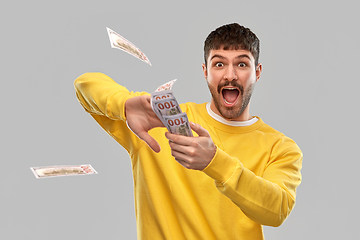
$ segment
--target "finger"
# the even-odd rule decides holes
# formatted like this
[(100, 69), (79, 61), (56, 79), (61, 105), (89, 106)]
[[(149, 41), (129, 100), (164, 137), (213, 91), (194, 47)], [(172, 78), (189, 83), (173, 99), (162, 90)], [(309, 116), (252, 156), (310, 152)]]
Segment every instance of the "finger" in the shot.
[(188, 168), (189, 166), (185, 161), (179, 160), (175, 158), (175, 159), (179, 164), (185, 168)]
[(182, 152), (180, 152), (172, 148), (171, 153), (171, 154), (177, 162), (178, 162), (185, 167), (186, 167), (190, 166), (188, 164), (188, 156)]
[(146, 132), (143, 132), (138, 134), (138, 137), (147, 143), (147, 144), (153, 151), (157, 153), (160, 152), (161, 148), (157, 141)]
[(185, 136), (181, 135), (173, 134), (169, 132), (166, 132), (165, 135), (167, 139), (171, 142), (173, 142), (177, 144), (187, 146), (191, 145), (192, 141), (192, 138), (190, 137)]
[(197, 123), (190, 122), (191, 129), (195, 131), (200, 137), (210, 137), (210, 135), (207, 130), (203, 128), (200, 124), (195, 124)]
[(169, 145), (171, 149), (172, 156), (176, 157), (180, 157), (180, 155), (181, 153), (181, 156), (185, 156), (187, 153), (187, 148), (190, 148), (187, 146), (181, 145), (177, 143), (170, 140), (169, 141)]

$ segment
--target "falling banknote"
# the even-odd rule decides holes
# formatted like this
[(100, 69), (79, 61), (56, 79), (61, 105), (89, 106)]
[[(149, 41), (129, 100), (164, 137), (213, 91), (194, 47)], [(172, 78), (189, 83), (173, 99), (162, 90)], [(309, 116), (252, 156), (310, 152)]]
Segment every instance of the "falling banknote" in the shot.
[(189, 136), (193, 136), (189, 122), (186, 113), (182, 112), (178, 103), (171, 89), (176, 80), (176, 79), (159, 86), (156, 91), (151, 94), (151, 105), (153, 110), (158, 117), (163, 123), (166, 128), (167, 128), (169, 132), (180, 135)]
[(59, 166), (39, 167), (32, 167), (30, 168), (34, 174), (36, 178), (41, 178), (54, 177), (65, 176), (80, 175), (97, 174), (97, 172), (92, 166), (88, 164), (88, 165), (65, 166)]
[(151, 64), (149, 60), (143, 52), (132, 43), (111, 29), (109, 28), (107, 28), (108, 35), (110, 40), (110, 43), (112, 48), (116, 48), (124, 51), (134, 56), (147, 63), (151, 66)]

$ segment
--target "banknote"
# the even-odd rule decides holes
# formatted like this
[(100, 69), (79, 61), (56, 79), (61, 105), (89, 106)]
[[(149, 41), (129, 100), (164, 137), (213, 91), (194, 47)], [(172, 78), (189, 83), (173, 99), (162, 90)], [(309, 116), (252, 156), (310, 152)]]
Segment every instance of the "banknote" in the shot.
[(97, 174), (97, 172), (91, 165), (87, 164), (88, 165), (82, 165), (62, 166), (57, 166), (37, 167), (32, 167), (30, 168), (34, 174), (36, 178), (56, 177), (63, 176), (80, 175)]
[(172, 90), (164, 90), (160, 91), (157, 91), (151, 94), (152, 100), (152, 101), (156, 101), (159, 100), (173, 97), (175, 98)]
[(112, 48), (116, 48), (124, 51), (130, 54), (147, 63), (151, 66), (151, 64), (149, 60), (143, 52), (132, 43), (111, 29), (109, 28), (107, 28), (108, 35), (110, 40), (110, 43)]
[(163, 116), (165, 122), (166, 122), (169, 132), (173, 133), (174, 134), (186, 136), (191, 137), (193, 136), (189, 122), (186, 113), (182, 112), (182, 113), (175, 115), (167, 116)]
[(181, 113), (181, 110), (178, 103), (175, 98), (176, 97), (171, 97), (167, 98), (158, 100), (154, 100), (153, 104), (154, 108), (154, 111), (157, 111), (161, 116), (165, 116), (174, 115)]
[(172, 80), (158, 87), (155, 91), (156, 92), (168, 90), (171, 90), (173, 85), (177, 80), (178, 79), (173, 79), (175, 80)]

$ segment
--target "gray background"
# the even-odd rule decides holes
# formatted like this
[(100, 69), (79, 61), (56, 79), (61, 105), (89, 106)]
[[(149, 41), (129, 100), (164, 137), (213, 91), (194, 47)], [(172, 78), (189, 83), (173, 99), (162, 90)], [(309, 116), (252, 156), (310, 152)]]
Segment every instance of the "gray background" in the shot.
[[(86, 71), (101, 71), (132, 91), (152, 91), (163, 82), (178, 78), (174, 91), (179, 102), (193, 101), (199, 103), (209, 101), (210, 97), (201, 68), (203, 61), (203, 42), (210, 31), (223, 24), (238, 22), (252, 29), (261, 40), (260, 60), (263, 65), (263, 74), (256, 88), (251, 105), (251, 113), (262, 117), (265, 122), (294, 139), (304, 151), (303, 182), (298, 189), (297, 205), (288, 219), (278, 228), (265, 227), (265, 239), (359, 239), (358, 177), (359, 157), (357, 153), (360, 131), (357, 123), (359, 98), (358, 94), (359, 20), (356, 1), (141, 1), (22, 1), (3, 2), (0, 15), (1, 37), (1, 112), (0, 239), (136, 239), (131, 167), (127, 152), (102, 130), (77, 102), (73, 86), (74, 79)], [(36, 179), (28, 167), (91, 163), (99, 175), (41, 179)], [(106, 27), (112, 28), (139, 47), (151, 59), (152, 67), (121, 51), (110, 48)]]

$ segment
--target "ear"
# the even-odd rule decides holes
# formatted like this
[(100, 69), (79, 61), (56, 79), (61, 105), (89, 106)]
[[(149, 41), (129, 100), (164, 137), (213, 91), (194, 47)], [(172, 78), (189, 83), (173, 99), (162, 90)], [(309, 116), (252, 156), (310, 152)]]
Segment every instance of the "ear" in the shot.
[(205, 79), (207, 80), (208, 73), (207, 70), (206, 66), (203, 62), (202, 67)]
[(260, 78), (262, 70), (262, 64), (260, 63), (259, 62), (256, 68), (256, 83)]

